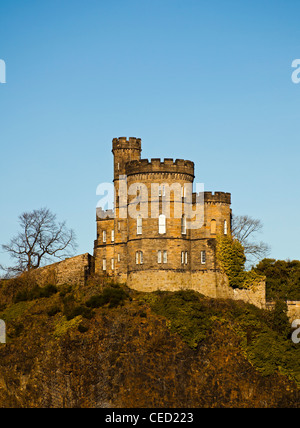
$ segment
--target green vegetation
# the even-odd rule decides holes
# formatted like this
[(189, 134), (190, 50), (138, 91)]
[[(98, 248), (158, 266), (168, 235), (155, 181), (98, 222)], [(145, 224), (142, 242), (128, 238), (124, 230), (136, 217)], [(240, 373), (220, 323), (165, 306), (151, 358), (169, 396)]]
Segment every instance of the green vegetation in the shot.
[(186, 343), (193, 349), (204, 343), (214, 331), (222, 326), (235, 333), (238, 337), (241, 349), (248, 360), (263, 375), (268, 375), (278, 372), (290, 376), (300, 387), (300, 347), (294, 344), (290, 338), (290, 326), (283, 305), (276, 305), (274, 311), (266, 311), (242, 302), (226, 301), (206, 298), (198, 293), (191, 291), (165, 292), (158, 292), (143, 295), (144, 301), (148, 303), (154, 312), (164, 317), (168, 320), (167, 324), (172, 332), (179, 334)]
[(49, 284), (44, 287), (40, 287), (36, 285), (32, 288), (28, 290), (28, 289), (18, 291), (14, 299), (14, 302), (17, 303), (23, 301), (29, 301), (41, 298), (47, 298), (54, 294), (58, 291), (56, 286)]
[[(300, 345), (292, 343), (290, 325), (286, 312), (286, 304), (278, 299), (272, 311), (263, 310), (241, 301), (208, 298), (192, 290), (184, 290), (173, 292), (162, 291), (143, 293), (128, 289), (123, 285), (109, 281), (105, 283), (96, 281), (85, 286), (66, 286), (54, 287), (49, 285), (42, 290), (34, 284), (26, 283), (23, 298), (20, 293), (23, 289), (10, 282), (9, 290), (13, 290), (12, 294), (8, 294), (8, 288), (0, 288), (0, 298), (5, 304), (0, 315), (7, 325), (7, 344), (0, 349), (1, 369), (8, 379), (13, 378), (13, 385), (18, 384), (20, 373), (33, 374), (27, 378), (35, 380), (34, 370), (43, 364), (43, 374), (46, 381), (58, 368), (69, 371), (68, 360), (73, 358), (72, 371), (80, 379), (90, 379), (79, 389), (85, 395), (89, 386), (99, 378), (99, 373), (108, 369), (109, 376), (115, 375), (115, 385), (119, 382), (119, 375), (126, 383), (134, 371), (136, 374), (130, 387), (138, 380), (142, 386), (150, 378), (147, 393), (154, 403), (157, 396), (153, 389), (152, 379), (163, 378), (167, 367), (171, 366), (169, 377), (173, 389), (186, 380), (191, 378), (191, 385), (197, 380), (198, 389), (206, 381), (206, 387), (200, 391), (206, 401), (213, 399), (222, 406), (224, 402), (237, 403), (235, 396), (230, 394), (234, 389), (233, 384), (237, 385), (237, 397), (245, 407), (248, 403), (248, 392), (254, 384), (264, 393), (273, 395), (272, 387), (278, 387), (282, 396), (288, 397), (284, 386), (289, 385), (296, 390), (300, 387)], [(129, 405), (135, 404), (136, 396), (132, 396)], [(6, 367), (17, 367), (16, 371), (5, 370)], [(103, 357), (100, 362), (98, 357), (100, 350)], [(218, 399), (218, 394), (228, 398)], [(23, 391), (30, 395), (30, 388)], [(7, 296), (3, 300), (3, 290)], [(193, 389), (191, 396), (196, 397)], [(245, 395), (241, 399), (241, 390)]]
[(286, 261), (271, 259), (264, 259), (256, 266), (255, 271), (261, 275), (265, 275), (266, 279), (266, 294), (267, 300), (300, 300), (300, 261)]
[(113, 286), (105, 287), (101, 294), (93, 295), (86, 303), (86, 305), (91, 308), (98, 308), (106, 305), (110, 308), (116, 307), (123, 304), (125, 300), (129, 297), (127, 293), (118, 285)]
[(247, 288), (259, 281), (264, 277), (254, 270), (246, 271), (245, 266), (246, 259), (243, 245), (236, 239), (229, 235), (219, 235), (217, 239), (216, 256), (220, 266), (228, 277), (229, 285), (233, 288)]

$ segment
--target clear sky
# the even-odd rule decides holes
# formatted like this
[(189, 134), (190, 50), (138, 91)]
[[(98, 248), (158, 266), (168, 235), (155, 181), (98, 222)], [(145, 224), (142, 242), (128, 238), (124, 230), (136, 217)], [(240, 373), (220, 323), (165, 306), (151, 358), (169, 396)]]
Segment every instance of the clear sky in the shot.
[[(46, 206), (76, 231), (79, 245), (78, 254), (92, 251), (96, 233), (95, 210), (99, 198), (95, 192), (99, 183), (112, 181), (111, 138), (123, 136), (142, 137), (143, 158), (169, 157), (193, 160), (196, 166), (196, 181), (204, 184), (205, 190), (232, 192), (232, 213), (249, 215), (264, 222), (264, 232), (258, 237), (271, 246), (271, 257), (279, 259), (300, 259), (299, 239), (300, 235), (299, 155), (300, 151), (300, 85), (292, 82), (292, 61), (300, 57), (300, 0), (108, 0), (0, 0), (0, 58), (6, 62), (6, 84), (0, 84), (0, 141), (1, 147), (0, 170), (0, 243), (7, 243), (16, 232), (18, 214)], [(0, 263), (8, 264), (7, 256), (0, 253)]]

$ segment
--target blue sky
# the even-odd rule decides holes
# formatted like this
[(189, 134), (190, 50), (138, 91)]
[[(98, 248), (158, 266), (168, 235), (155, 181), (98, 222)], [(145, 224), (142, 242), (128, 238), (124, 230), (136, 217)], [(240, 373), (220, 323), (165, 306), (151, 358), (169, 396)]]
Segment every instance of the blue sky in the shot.
[[(0, 16), (0, 58), (6, 62), (6, 84), (0, 84), (0, 198), (0, 243), (7, 243), (16, 232), (18, 214), (46, 206), (76, 231), (79, 245), (77, 253), (92, 252), (96, 232), (95, 208), (99, 198), (96, 194), (97, 184), (112, 180), (111, 139), (118, 136), (141, 137), (143, 146), (142, 158), (172, 157), (194, 160), (196, 167), (196, 181), (204, 184), (205, 190), (232, 192), (232, 212), (261, 219), (265, 230), (258, 238), (271, 245), (271, 257), (279, 259), (300, 259), (298, 239), (300, 235), (299, 159), (300, 86), (292, 82), (292, 61), (300, 56), (300, 1), (244, 0), (213, 1), (191, 0), (84, 0), (28, 0), (1, 1)], [(8, 256), (0, 253), (0, 263), (8, 264)]]

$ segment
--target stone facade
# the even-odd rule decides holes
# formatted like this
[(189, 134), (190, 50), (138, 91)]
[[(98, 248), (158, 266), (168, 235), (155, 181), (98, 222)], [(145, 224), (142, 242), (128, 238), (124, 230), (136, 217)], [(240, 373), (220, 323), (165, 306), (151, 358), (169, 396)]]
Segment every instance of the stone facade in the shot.
[[(97, 237), (94, 246), (95, 272), (108, 274), (118, 280), (126, 282), (128, 286), (141, 291), (193, 289), (207, 296), (240, 299), (252, 302), (263, 308), (265, 304), (265, 286), (263, 282), (254, 290), (234, 290), (228, 286), (227, 280), (218, 267), (215, 254), (216, 238), (217, 234), (229, 234), (231, 222), (231, 194), (222, 192), (204, 192), (196, 193), (192, 191), (194, 180), (194, 162), (178, 159), (141, 159), (141, 140), (137, 138), (113, 138), (112, 151), (113, 155), (115, 200), (114, 212), (97, 209)], [(199, 215), (193, 219), (191, 213)]]

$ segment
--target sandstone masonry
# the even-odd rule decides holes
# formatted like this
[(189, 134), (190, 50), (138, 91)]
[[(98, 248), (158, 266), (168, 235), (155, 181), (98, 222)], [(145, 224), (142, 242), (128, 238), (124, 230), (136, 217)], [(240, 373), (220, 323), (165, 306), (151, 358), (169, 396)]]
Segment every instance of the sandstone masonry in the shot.
[[(217, 264), (215, 248), (217, 234), (230, 234), (231, 218), (231, 194), (222, 192), (208, 192), (196, 193), (192, 192), (194, 180), (194, 163), (188, 160), (176, 159), (141, 159), (141, 138), (113, 138), (112, 145), (114, 172), (115, 206), (113, 211), (104, 211), (98, 207), (96, 216), (97, 226), (97, 238), (94, 244), (95, 272), (108, 274), (116, 279), (127, 283), (129, 287), (142, 291), (192, 289), (210, 297), (240, 299), (250, 302), (260, 307), (265, 307), (265, 282), (249, 290), (234, 290), (228, 286), (227, 278), (222, 273)], [(197, 213), (197, 204), (202, 203), (202, 207), (200, 227), (189, 227), (191, 221), (186, 214), (186, 207), (190, 204), (190, 209)]]

